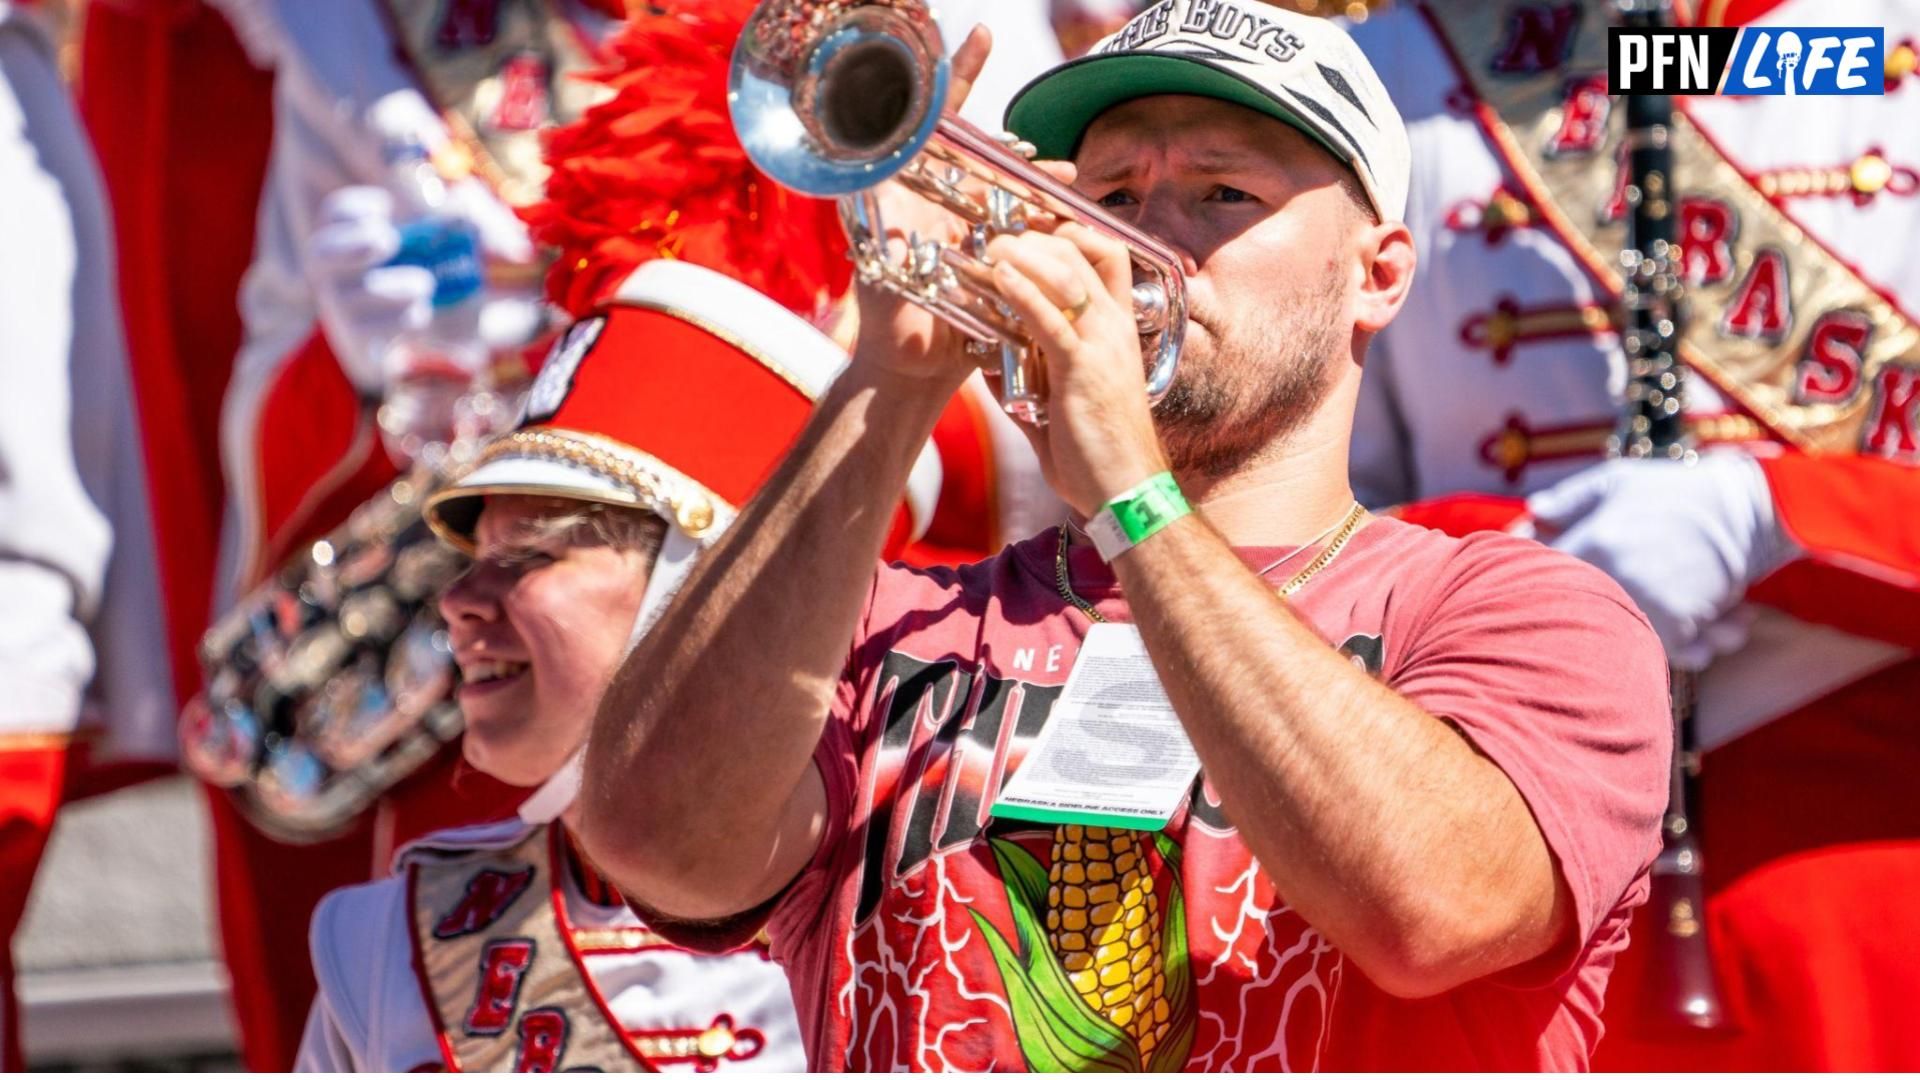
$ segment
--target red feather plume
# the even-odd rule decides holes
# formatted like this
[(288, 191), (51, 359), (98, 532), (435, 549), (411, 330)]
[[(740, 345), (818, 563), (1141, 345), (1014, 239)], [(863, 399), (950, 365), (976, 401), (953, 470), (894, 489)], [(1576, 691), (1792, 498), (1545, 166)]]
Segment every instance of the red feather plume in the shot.
[(659, 0), (636, 7), (629, 22), (608, 46), (612, 62), (588, 77), (614, 90), (614, 96), (546, 137), (546, 161), (551, 170), (544, 201), (521, 212), (537, 241), (560, 249), (546, 280), (548, 297), (578, 318), (607, 300), (635, 267), (654, 258), (677, 258), (726, 273), (811, 319), (844, 293), (852, 276), (835, 204), (794, 194), (765, 177), (749, 162), (730, 124), (726, 81), (733, 45), (755, 4), (752, 0)]

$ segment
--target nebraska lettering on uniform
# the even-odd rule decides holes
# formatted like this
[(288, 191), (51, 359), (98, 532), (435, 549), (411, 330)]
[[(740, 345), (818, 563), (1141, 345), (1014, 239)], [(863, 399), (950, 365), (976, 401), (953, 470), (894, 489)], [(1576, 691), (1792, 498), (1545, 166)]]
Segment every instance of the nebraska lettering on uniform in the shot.
[(563, 1010), (549, 1007), (531, 1010), (522, 1015), (518, 1028), (520, 1039), (513, 1071), (521, 1073), (550, 1073), (555, 1071), (565, 1051), (570, 1025)]
[(536, 944), (529, 938), (510, 938), (488, 943), (481, 957), (478, 985), (474, 1000), (465, 1018), (465, 1029), (469, 1034), (490, 1036), (504, 1033), (513, 1014), (526, 973), (533, 963)]
[(518, 871), (483, 870), (470, 879), (459, 904), (443, 916), (433, 931), (433, 937), (445, 940), (476, 932), (493, 924), (526, 891), (534, 876), (533, 868), (527, 867)]
[(1880, 371), (1877, 379), (1875, 407), (1871, 413), (1864, 444), (1868, 451), (1893, 460), (1906, 461), (1920, 460), (1920, 367), (1900, 364), (1888, 364)]
[(1873, 328), (1871, 321), (1861, 312), (1843, 309), (1823, 314), (1816, 322), (1810, 334), (1805, 356), (1800, 361), (1796, 386), (1796, 399), (1804, 403), (1844, 405), (1855, 399), (1862, 383), (1861, 375), (1866, 363), (1866, 350)]

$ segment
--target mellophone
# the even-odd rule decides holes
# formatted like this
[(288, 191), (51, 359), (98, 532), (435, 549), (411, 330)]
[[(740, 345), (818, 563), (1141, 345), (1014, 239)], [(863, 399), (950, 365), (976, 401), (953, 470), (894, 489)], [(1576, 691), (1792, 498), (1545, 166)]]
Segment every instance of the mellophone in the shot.
[(183, 758), (195, 775), (232, 791), (250, 820), (270, 834), (291, 842), (315, 842), (343, 830), (379, 796), (459, 736), (463, 723), (451, 696), (456, 680), (449, 637), (433, 600), (465, 568), (466, 558), (434, 537), (421, 511), (439, 481), (422, 467), (357, 509), (340, 529), (313, 544), (209, 628), (199, 645), (206, 689), (189, 704), (181, 720)]

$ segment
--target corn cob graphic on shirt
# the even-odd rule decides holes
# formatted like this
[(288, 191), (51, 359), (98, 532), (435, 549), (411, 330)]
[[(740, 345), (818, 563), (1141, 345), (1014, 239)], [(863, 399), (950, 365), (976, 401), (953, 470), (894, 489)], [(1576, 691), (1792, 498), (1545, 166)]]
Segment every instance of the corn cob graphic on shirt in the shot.
[[(1184, 936), (1171, 951), (1163, 950), (1160, 904), (1144, 850), (1156, 841), (1137, 831), (1068, 824), (1054, 827), (1044, 904), (1047, 950), (1030, 949), (1023, 963), (976, 911), (983, 935), (996, 942), (995, 959), (1011, 999), (1031, 998), (1037, 1007), (1015, 1013), (1016, 1032), (1029, 1065), (1037, 1069), (1155, 1071), (1178, 1070), (1185, 1065), (1195, 1029), (1190, 969)], [(1018, 883), (1032, 875), (1020, 862), (1031, 858), (1024, 849), (1002, 840), (992, 842), (1004, 871)], [(1170, 874), (1173, 930), (1183, 932), (1183, 901), (1176, 876)], [(1170, 871), (1179, 851), (1171, 840), (1157, 838), (1165, 868)], [(1009, 889), (1008, 902), (1024, 930), (1019, 904), (1032, 898), (1013, 895), (1016, 884)]]
[(1170, 1024), (1164, 974), (1160, 969), (1162, 949), (1159, 905), (1140, 850), (1144, 837), (1139, 832), (1094, 826), (1062, 825), (1055, 828), (1049, 877), (1047, 920), (1049, 942), (1067, 972), (1069, 982), (1087, 1005), (1133, 1036), (1144, 1055), (1165, 1039)]

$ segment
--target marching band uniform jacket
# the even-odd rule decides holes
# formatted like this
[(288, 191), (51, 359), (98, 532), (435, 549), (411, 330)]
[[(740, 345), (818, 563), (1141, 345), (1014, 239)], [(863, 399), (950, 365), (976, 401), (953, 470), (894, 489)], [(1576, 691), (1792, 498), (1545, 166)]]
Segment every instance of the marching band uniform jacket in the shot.
[[(1920, 881), (1920, 809), (1907, 792), (1920, 749), (1911, 721), (1920, 667), (1920, 369), (1912, 350), (1864, 370), (1844, 311), (1829, 334), (1819, 305), (1782, 303), (1793, 275), (1838, 277), (1822, 246), (1910, 321), (1920, 314), (1920, 265), (1910, 247), (1920, 228), (1920, 85), (1912, 70), (1920, 26), (1911, 5), (1885, 1), (1848, 7), (1847, 22), (1886, 27), (1885, 97), (1677, 97), (1676, 104), (1759, 195), (1744, 203), (1676, 165), (1683, 266), (1694, 291), (1693, 320), (1721, 320), (1707, 352), (1778, 340), (1798, 349), (1803, 390), (1851, 390), (1856, 430), (1806, 447), (1760, 424), (1735, 387), (1696, 371), (1687, 383), (1689, 422), (1704, 446), (1737, 445), (1759, 462), (1788, 555), (1745, 595), (1746, 643), (1702, 674), (1697, 719), (1705, 756), (1701, 821), (1711, 943), (1738, 1037), (1667, 1045), (1636, 1037), (1628, 1020), (1647, 990), (1643, 950), (1629, 953), (1611, 987), (1608, 1027), (1595, 1068), (1899, 1068), (1920, 1065), (1920, 1041), (1904, 1018), (1920, 985), (1920, 917), (1891, 897)], [(1407, 5), (1353, 28), (1406, 116), (1415, 161), (1408, 216), (1420, 262), (1408, 303), (1370, 352), (1352, 447), (1355, 488), (1370, 505), (1405, 504), (1405, 516), (1459, 529), (1508, 526), (1526, 497), (1602, 463), (1626, 376), (1607, 291), (1542, 208), (1554, 199), (1513, 166), (1513, 149), (1488, 122), (1503, 78), (1563, 77), (1566, 97), (1548, 114), (1551, 145), (1532, 162), (1593, 150), (1606, 126), (1604, 83), (1571, 66), (1581, 5), (1504, 1), (1485, 10), (1486, 52), (1472, 53), (1444, 29), (1467, 4)], [(1831, 6), (1793, 1), (1737, 5), (1767, 26), (1825, 25), (1836, 16)], [(1804, 230), (1804, 242), (1756, 252), (1740, 247), (1741, 230), (1762, 230), (1766, 201)], [(1658, 537), (1659, 515), (1649, 511), (1645, 530)]]

